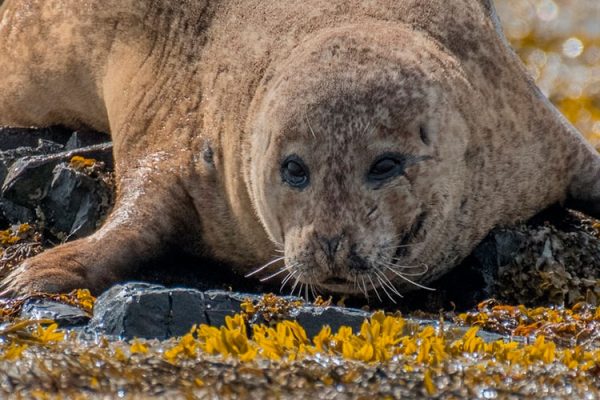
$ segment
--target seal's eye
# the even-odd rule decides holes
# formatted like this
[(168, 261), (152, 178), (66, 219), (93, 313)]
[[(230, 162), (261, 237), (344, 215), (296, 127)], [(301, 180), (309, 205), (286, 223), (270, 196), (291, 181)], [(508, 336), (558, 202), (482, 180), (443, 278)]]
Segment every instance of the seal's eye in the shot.
[(398, 155), (386, 154), (387, 155), (380, 156), (372, 165), (367, 175), (367, 181), (378, 183), (396, 176), (403, 174), (404, 170), (404, 158)]
[(281, 173), (283, 181), (293, 187), (301, 189), (307, 186), (309, 182), (309, 173), (308, 169), (304, 163), (299, 157), (295, 155), (291, 155), (286, 158), (282, 164)]

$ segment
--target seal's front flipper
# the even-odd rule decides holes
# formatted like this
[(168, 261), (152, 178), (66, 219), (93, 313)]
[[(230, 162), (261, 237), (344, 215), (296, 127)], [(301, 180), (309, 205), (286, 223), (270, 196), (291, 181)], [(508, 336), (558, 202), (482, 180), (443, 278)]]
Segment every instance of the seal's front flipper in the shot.
[(91, 236), (50, 249), (35, 257), (26, 260), (2, 281), (0, 285), (4, 295), (14, 295), (32, 292), (65, 292), (78, 288), (88, 288), (96, 295), (115, 283), (135, 277), (137, 271), (151, 261), (162, 256), (167, 249), (174, 246), (180, 247), (185, 246), (184, 239), (192, 233), (188, 231), (189, 226), (198, 226), (197, 218), (187, 193), (180, 183), (178, 177), (169, 172), (170, 168), (160, 163), (149, 163), (133, 170), (120, 180), (120, 190), (115, 207), (103, 227)]
[(583, 212), (596, 218), (600, 218), (600, 155), (593, 147), (586, 143), (581, 143), (576, 154), (572, 155), (577, 162), (573, 172), (574, 174), (568, 189), (567, 200), (566, 206)]

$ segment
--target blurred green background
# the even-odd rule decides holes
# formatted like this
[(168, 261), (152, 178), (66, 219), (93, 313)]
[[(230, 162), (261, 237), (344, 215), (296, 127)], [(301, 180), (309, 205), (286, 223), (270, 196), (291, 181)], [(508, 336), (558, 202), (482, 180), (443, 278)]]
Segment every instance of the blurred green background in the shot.
[(596, 148), (600, 150), (600, 0), (495, 0), (495, 5), (502, 22), (505, 34), (524, 62), (540, 88), (565, 115), (586, 137)]

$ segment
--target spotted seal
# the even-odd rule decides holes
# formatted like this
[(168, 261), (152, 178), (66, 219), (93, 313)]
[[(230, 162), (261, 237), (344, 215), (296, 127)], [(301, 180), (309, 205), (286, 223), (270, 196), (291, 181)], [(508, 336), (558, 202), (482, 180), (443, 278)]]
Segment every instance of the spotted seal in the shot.
[(6, 293), (67, 290), (85, 286), (97, 293), (118, 281), (133, 277), (148, 261), (173, 248), (216, 260), (247, 276), (279, 282), (293, 291), (322, 291), (397, 296), (411, 288), (423, 287), (456, 266), (493, 227), (522, 220), (558, 201), (599, 216), (600, 164), (596, 153), (544, 98), (504, 39), (490, 0), (309, 0), (297, 1), (235, 0), (210, 1), (124, 0), (6, 0), (0, 10), (0, 124), (18, 126), (62, 124), (111, 132), (118, 185), (115, 208), (104, 225), (92, 236), (58, 246), (26, 261), (2, 282)]

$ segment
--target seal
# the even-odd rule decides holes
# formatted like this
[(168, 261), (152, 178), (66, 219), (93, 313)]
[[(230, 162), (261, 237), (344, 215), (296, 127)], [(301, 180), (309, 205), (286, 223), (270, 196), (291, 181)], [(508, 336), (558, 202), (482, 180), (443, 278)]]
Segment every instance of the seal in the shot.
[(93, 0), (6, 0), (0, 10), (0, 124), (18, 126), (61, 124), (110, 132), (113, 141), (117, 180), (116, 204), (106, 223), (91, 236), (56, 247), (26, 261), (3, 281), (4, 294), (89, 288), (96, 294), (118, 281), (131, 278), (151, 260), (171, 249), (211, 258), (242, 274), (281, 284), (293, 292), (323, 291), (395, 297), (411, 289), (425, 286), (460, 262), (493, 227), (524, 220), (551, 204), (561, 202), (599, 217), (600, 213), (600, 161), (593, 148), (544, 98), (504, 39), (490, 0), (375, 0), (311, 0), (280, 2), (261, 0), (183, 0)]

